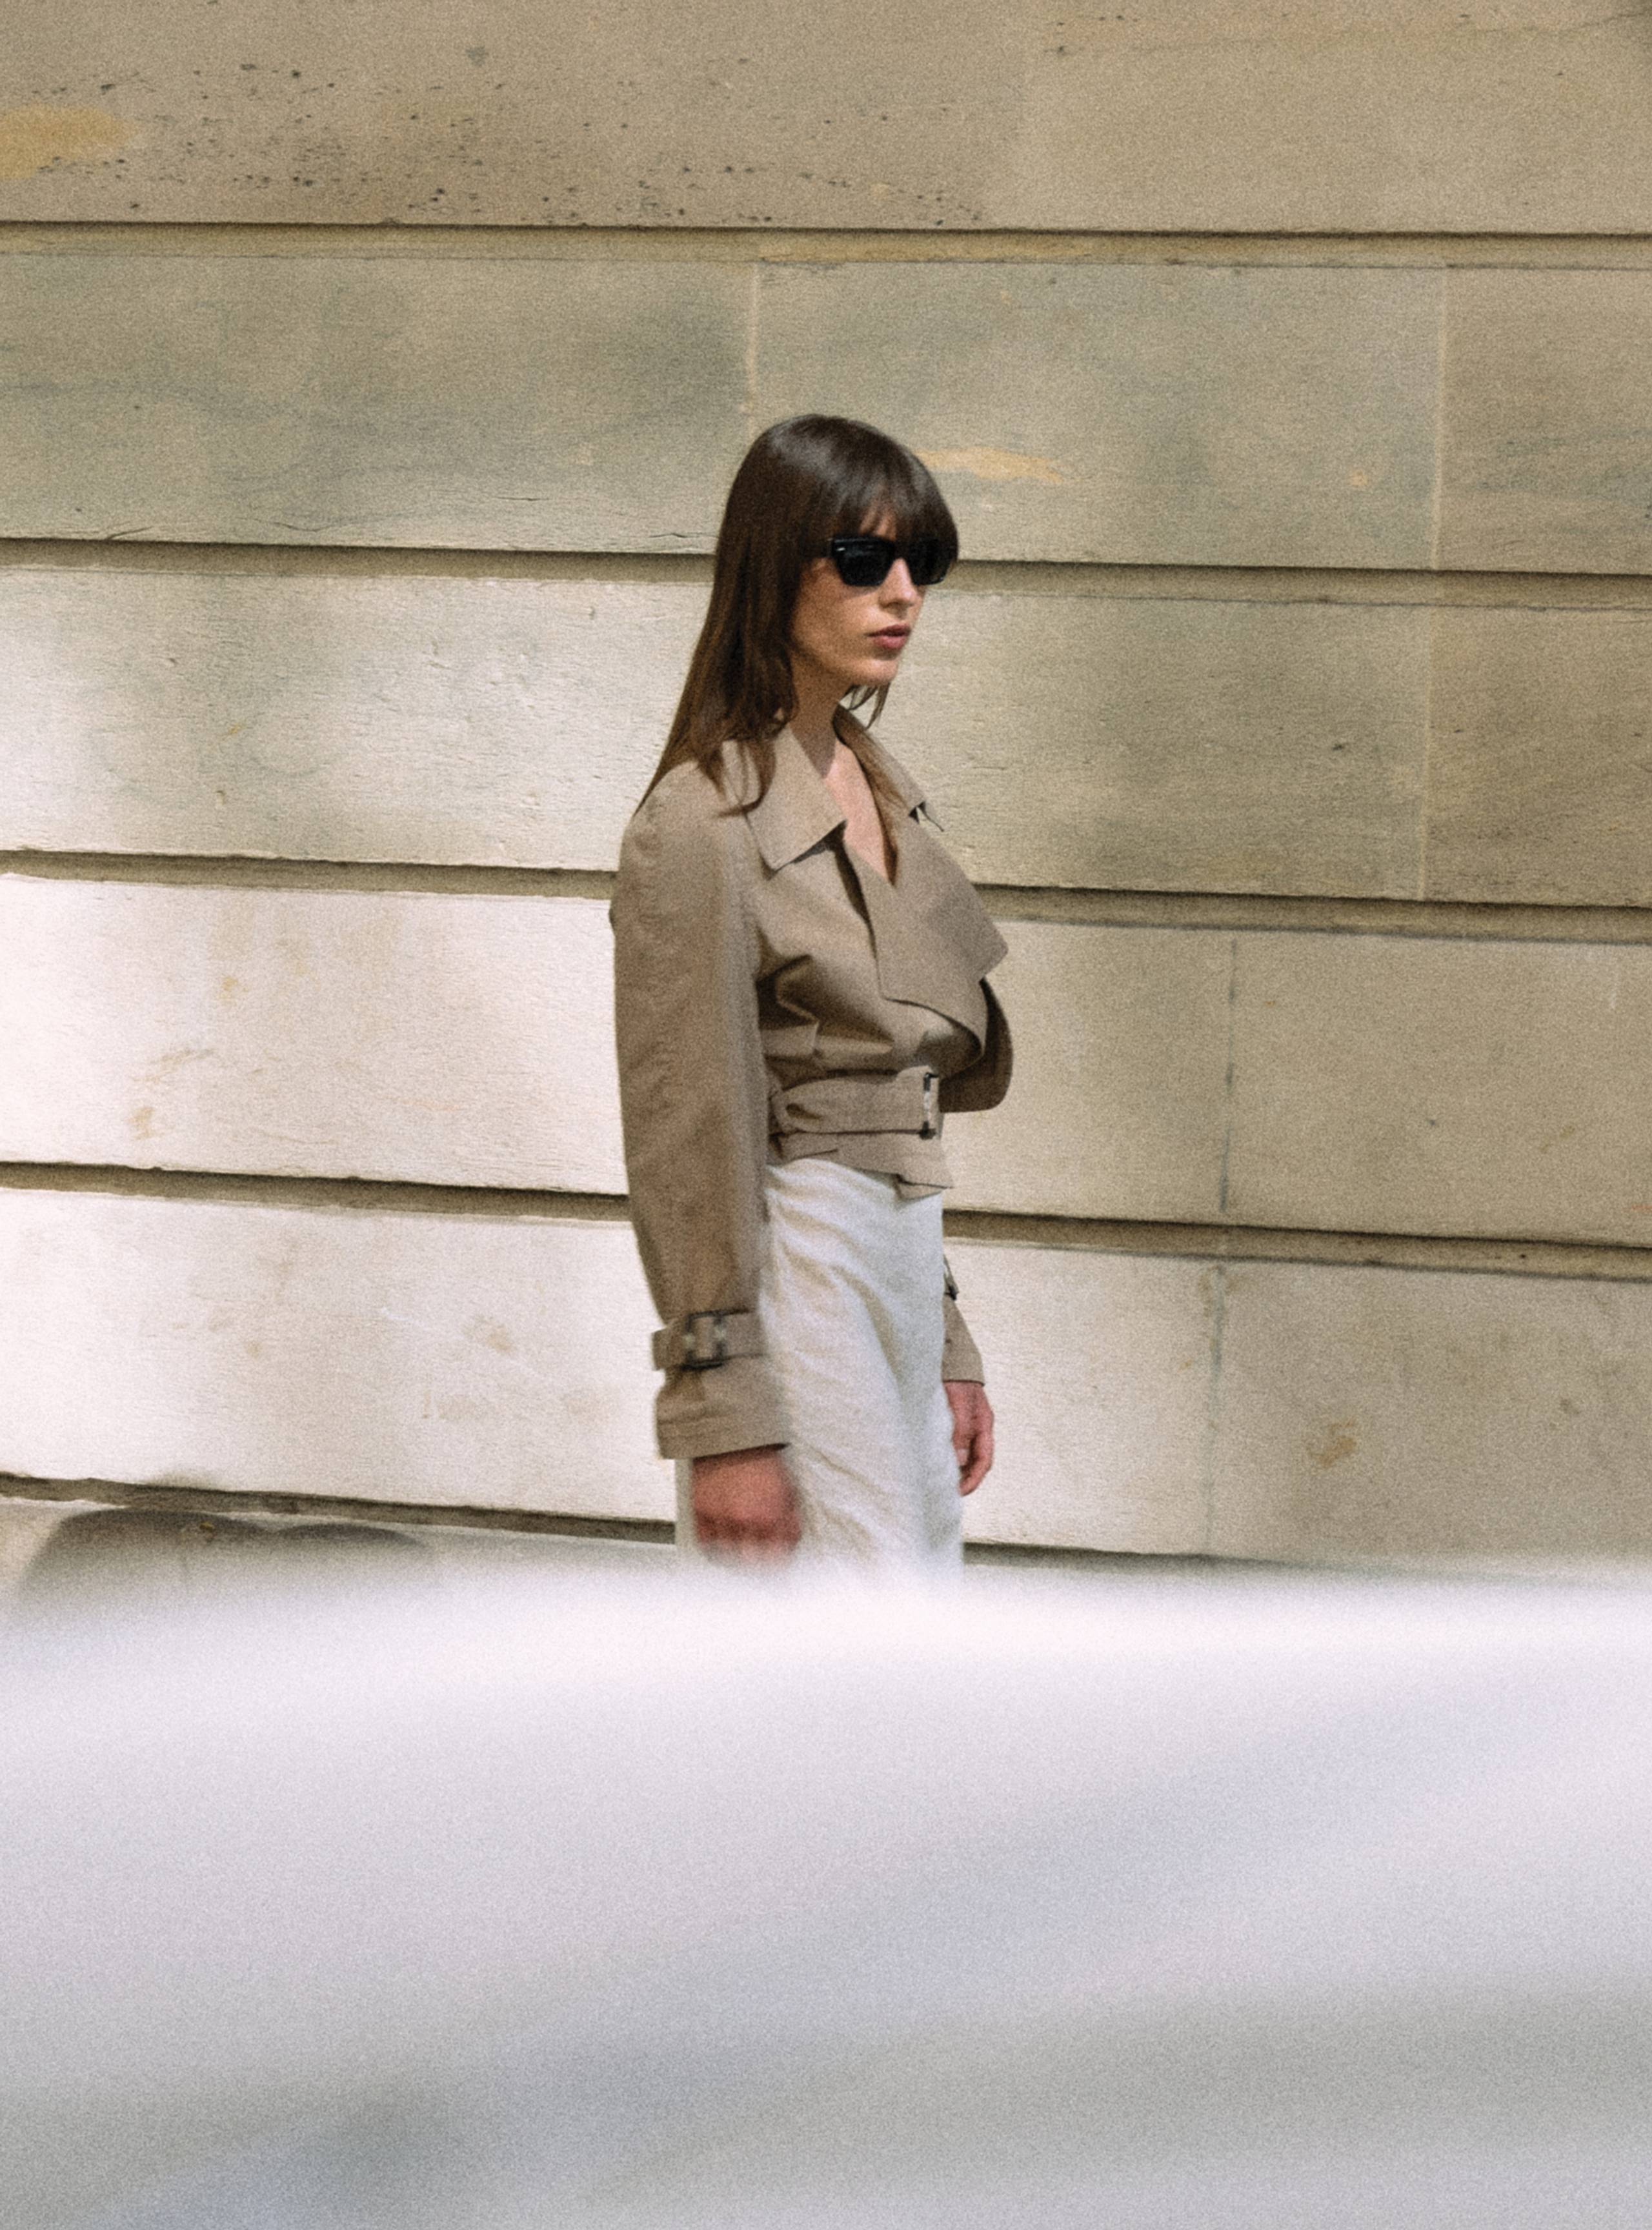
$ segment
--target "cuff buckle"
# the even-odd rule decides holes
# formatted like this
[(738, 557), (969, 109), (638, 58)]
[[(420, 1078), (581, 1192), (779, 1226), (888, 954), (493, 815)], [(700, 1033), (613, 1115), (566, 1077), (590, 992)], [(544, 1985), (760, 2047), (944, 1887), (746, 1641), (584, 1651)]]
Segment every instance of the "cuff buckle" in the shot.
[(728, 1325), (726, 1312), (694, 1312), (683, 1318), (681, 1334), (680, 1367), (692, 1371), (713, 1369), (728, 1359)]

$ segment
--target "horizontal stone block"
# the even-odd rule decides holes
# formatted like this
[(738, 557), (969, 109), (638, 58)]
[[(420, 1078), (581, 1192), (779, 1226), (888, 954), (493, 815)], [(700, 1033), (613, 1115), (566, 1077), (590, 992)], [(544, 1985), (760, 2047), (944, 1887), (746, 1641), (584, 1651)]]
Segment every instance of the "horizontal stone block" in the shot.
[(1203, 931), (1004, 923), (1010, 953), (993, 977), (1010, 1015), (1016, 1061), (1010, 1098), (997, 1110), (948, 1118), (945, 1141), (957, 1182), (952, 1205), (1023, 1212), (1203, 1221), (1220, 1214), (1221, 1153), (1227, 1082), (1230, 945), (1228, 938)]
[(102, 884), (0, 878), (0, 942), (9, 958), (0, 985), (0, 1034), (10, 1051), (0, 1076), (0, 1158), (617, 1192), (624, 1189), (611, 1023), (611, 948), (604, 907), (589, 900)]
[[(86, 1479), (624, 1518), (669, 1516), (673, 1474), (650, 1452), (649, 1308), (629, 1231), (622, 1224), (349, 1212), (0, 1190), (0, 1369), (10, 1391), (0, 1416), (0, 1471), (42, 1479)], [(1004, 1449), (993, 1478), (969, 1506), (973, 1537), (1120, 1549), (1197, 1546), (1205, 1523), (1202, 1478), (1210, 1331), (1193, 1265), (961, 1244), (955, 1266), (989, 1360)]]
[[(1652, 1388), (1652, 1288), (1634, 1285), (1282, 1263), (1232, 1265), (960, 1242), (953, 1254), (999, 1415), (1000, 1462), (967, 1513), (971, 1537), (1046, 1545), (1338, 1563), (1352, 1557), (1643, 1557), (1652, 1547), (1642, 1453)], [(672, 1478), (649, 1451), (647, 1300), (629, 1232), (620, 1224), (352, 1212), (0, 1190), (0, 1469), (16, 1474), (618, 1518), (668, 1516)]]
[(732, 267), (627, 262), (44, 254), (0, 255), (0, 322), (9, 338), (0, 377), (0, 534), (18, 537), (512, 548), (672, 550), (710, 546), (727, 480), (742, 450), (748, 277)]
[(1018, 130), (1003, 144), (1016, 184), (1023, 222), (1219, 230), (1613, 233), (1644, 228), (1652, 193), (1640, 151), (1652, 65), (1642, 20), (1581, 0), (1486, 0), (1449, 10), (1433, 0), (1323, 0), (1308, 10), (1282, 0), (1157, 0), (1139, 9), (1026, 20), (1035, 50), (1013, 98)]
[(10, 1191), (0, 1194), (0, 1354), (9, 1389), (0, 1470), (41, 1479), (87, 1479), (632, 1518), (670, 1515), (673, 1474), (652, 1453), (647, 1342), (653, 1319), (629, 1229), (622, 1224), (330, 1213), (289, 1208)]
[[(706, 600), (700, 583), (17, 569), (0, 571), (0, 637), (12, 710), (0, 847), (609, 868), (666, 733)], [(920, 775), (970, 872), (988, 882), (1401, 895), (1415, 893), (1429, 619), (1426, 609), (993, 592), (952, 585), (931, 598), (882, 730)]]
[(1652, 906), (1652, 611), (1443, 609), (1435, 613), (1428, 803), (1427, 892), (1429, 898), (1545, 904)]
[(760, 274), (758, 416), (827, 409), (884, 423), (933, 462), (972, 556), (1261, 565), (1419, 566), (1429, 564), (1442, 275), (1384, 269), (1000, 264), (771, 267)]
[[(0, 1159), (610, 1192), (625, 1189), (611, 1025), (611, 947), (604, 906), (590, 900), (113, 884), (0, 877)], [(1013, 1209), (1195, 1218), (1216, 1210), (1229, 972), (1227, 940), (1197, 933), (1010, 924), (1005, 994), (1016, 1019), (1018, 1121), (998, 1115), (956, 1119), (960, 1204)]]
[(932, 457), (974, 557), (1258, 564), (1418, 565), (1429, 562), (1441, 274), (1387, 269), (931, 264), (768, 267), (753, 307), (752, 272), (732, 263), (494, 258), (80, 255), (0, 255), (0, 318), (12, 338), (0, 381), (0, 429), (10, 466), (0, 492), (0, 532), (6, 536), (600, 551), (708, 550), (748, 424), (812, 407), (869, 416)]
[[(1001, 982), (1016, 1041), (1016, 1080), (1005, 1107), (948, 1125), (958, 1206), (1021, 1213), (1652, 1244), (1652, 1170), (1641, 1111), (1652, 1083), (1652, 949), (1622, 945), (1010, 923)], [(16, 875), (0, 880), (1, 1159), (618, 1193), (624, 1188), (610, 1025), (610, 951), (604, 906), (590, 899), (106, 883)]]
[(1201, 1266), (1190, 1261), (958, 1241), (947, 1247), (965, 1312), (981, 1348), (997, 1418), (997, 1457), (992, 1474), (965, 1507), (969, 1539), (1149, 1553), (1197, 1553), (1207, 1529), (1208, 1397), (1212, 1331), (1209, 1287)]
[(1652, 346), (1652, 271), (1500, 271), (1457, 272), (1449, 276), (1438, 562), (1449, 567), (1607, 573), (1652, 570), (1652, 463), (1647, 440), (1646, 366)]
[(705, 604), (705, 589), (694, 583), (158, 573), (0, 570), (0, 650), (9, 675), (8, 777), (0, 794), (0, 848), (612, 869), (625, 821), (658, 759)]
[(1642, 135), (1652, 79), (1642, 19), (1591, 0), (1511, 0), (1448, 11), (1427, 0), (1326, 0), (1310, 11), (1269, 0), (1204, 0), (1058, 17), (961, 0), (903, 18), (899, 99), (868, 63), (863, 17), (849, 0), (826, 0), (787, 17), (784, 37), (747, 4), (703, 7), (674, 19), (636, 0), (588, 11), (474, 0), (461, 23), (439, 10), (406, 12), (389, 42), (375, 17), (271, 0), (253, 18), (203, 0), (179, 0), (159, 23), (105, 0), (65, 13), (43, 0), (17, 0), (9, 20), (8, 113), (0, 119), (0, 215), (7, 218), (472, 224), (1002, 227), (1264, 231), (1646, 231), (1652, 217)]
[(1234, 1077), (1225, 1209), (1237, 1221), (1326, 1228), (1652, 1243), (1652, 1142), (1644, 1112), (1652, 1085), (1652, 947), (1248, 933), (1236, 940)]
[(1317, 1563), (1384, 1557), (1643, 1559), (1652, 1551), (1652, 1516), (1645, 1453), (1652, 1394), (1652, 1286), (1279, 1263), (1223, 1268), (1223, 1317), (1211, 1547), (1215, 1553)]
[[(1639, 752), (1652, 724), (1645, 678), (1652, 614), (1633, 611), (1264, 603), (986, 590), (948, 584), (929, 603), (882, 732), (927, 784), (950, 841), (979, 880), (1011, 884), (1402, 896), (1418, 893), (1423, 703), (1429, 699), (1426, 897), (1566, 904), (1650, 904)], [(0, 570), (0, 647), (9, 680), (8, 779), (0, 796), (0, 847), (606, 868), (658, 754), (705, 603), (700, 583), (27, 569)]]
[(932, 598), (880, 732), (931, 782), (947, 836), (974, 877), (984, 882), (1077, 887), (1412, 896), (1420, 873), (1419, 818), (1428, 669), (1429, 612), (1412, 608), (958, 591)]

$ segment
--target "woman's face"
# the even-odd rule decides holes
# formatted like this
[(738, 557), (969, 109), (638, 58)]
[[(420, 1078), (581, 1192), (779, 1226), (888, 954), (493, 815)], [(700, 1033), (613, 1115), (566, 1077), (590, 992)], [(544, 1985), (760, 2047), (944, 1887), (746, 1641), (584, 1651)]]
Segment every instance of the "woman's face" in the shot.
[[(922, 607), (924, 592), (913, 585), (905, 559), (899, 557), (880, 586), (870, 589), (854, 589), (842, 583), (830, 558), (819, 556), (806, 564), (793, 614), (791, 642), (794, 662), (836, 682), (837, 696), (855, 686), (884, 687), (894, 679), (902, 653)], [(896, 525), (889, 514), (880, 512), (861, 527), (861, 532), (895, 538)]]

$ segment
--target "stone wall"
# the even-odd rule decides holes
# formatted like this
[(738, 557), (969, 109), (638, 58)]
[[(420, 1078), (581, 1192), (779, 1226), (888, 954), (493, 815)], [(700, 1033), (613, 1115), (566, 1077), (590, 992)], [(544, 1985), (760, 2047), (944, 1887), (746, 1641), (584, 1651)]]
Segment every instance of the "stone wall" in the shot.
[(130, 10), (15, 8), (0, 122), (0, 1471), (13, 1479), (489, 1509), (636, 1526), (670, 1507), (649, 1435), (648, 1305), (624, 1219), (610, 1030), (606, 898), (623, 822), (655, 759), (703, 600), (721, 491), (754, 430), (803, 407), (872, 416), (930, 457), (961, 519), (967, 559), (928, 609), (887, 725), (1005, 928), (1020, 1075), (1001, 1115), (958, 1120), (952, 1252), (1003, 1419), (1000, 1469), (971, 1512), (979, 1538), (1036, 1545), (1274, 1556), (1642, 1553), (1652, 1545), (1645, 1421), (1652, 1405), (1652, 416), (1651, 16), (1553, 4), (1322, 6), (1157, 0), (1127, 16), (921, 3), (872, 52), (863, 9), (645, 10), (482, 0), (465, 12), (184, 0), (157, 26)]

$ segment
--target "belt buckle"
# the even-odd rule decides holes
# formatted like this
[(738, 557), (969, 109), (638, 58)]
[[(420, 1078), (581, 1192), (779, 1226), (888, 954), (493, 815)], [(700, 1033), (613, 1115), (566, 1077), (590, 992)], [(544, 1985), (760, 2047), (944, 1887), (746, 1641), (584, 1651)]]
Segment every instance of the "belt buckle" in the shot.
[(935, 1072), (926, 1069), (922, 1075), (922, 1116), (918, 1135), (920, 1138), (930, 1139), (938, 1136), (939, 1128), (936, 1102), (938, 1077)]
[(702, 1370), (713, 1368), (726, 1361), (728, 1341), (726, 1313), (717, 1312), (694, 1312), (684, 1318), (681, 1336), (681, 1368), (692, 1370)]

